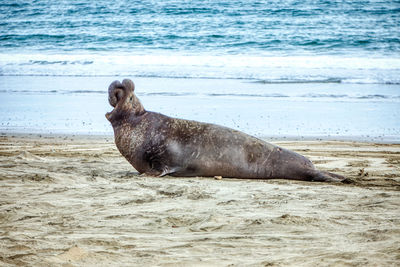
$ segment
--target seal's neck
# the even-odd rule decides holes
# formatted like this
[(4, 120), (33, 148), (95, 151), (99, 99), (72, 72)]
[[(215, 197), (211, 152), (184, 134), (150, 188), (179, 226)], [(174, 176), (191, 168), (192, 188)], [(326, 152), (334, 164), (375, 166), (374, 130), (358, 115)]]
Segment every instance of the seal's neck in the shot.
[(129, 111), (123, 109), (119, 109), (115, 108), (112, 112), (107, 112), (106, 117), (111, 123), (114, 129), (128, 123), (132, 126), (133, 126), (139, 122), (140, 120), (147, 112), (144, 108), (139, 111), (141, 112), (135, 112), (131, 110)]

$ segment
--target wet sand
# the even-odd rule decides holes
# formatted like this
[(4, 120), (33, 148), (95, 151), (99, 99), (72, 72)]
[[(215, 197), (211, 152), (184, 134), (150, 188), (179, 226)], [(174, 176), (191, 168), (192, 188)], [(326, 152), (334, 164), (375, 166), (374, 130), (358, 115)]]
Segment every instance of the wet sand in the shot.
[(373, 142), (400, 143), (400, 84), (357, 84), (335, 83), (265, 83), (252, 80), (230, 79), (204, 79), (109, 76), (0, 76), (0, 133), (16, 133), (102, 135), (113, 135), (113, 129), (103, 115), (113, 109), (108, 102), (108, 87), (113, 80), (121, 80), (131, 78), (135, 84), (135, 93), (147, 110), (161, 113), (168, 116), (222, 125), (257, 136), (274, 136), (283, 140), (283, 137), (305, 139), (319, 137), (325, 137), (337, 139), (364, 140)]
[(400, 259), (400, 145), (334, 141), (288, 141), (275, 143), (308, 156), (321, 169), (348, 176), (348, 183), (329, 184), (282, 180), (244, 180), (235, 179), (151, 177), (139, 176), (118, 152), (111, 137), (75, 136), (9, 136), (0, 136), (0, 266), (24, 265), (35, 266), (237, 266), (399, 266)]

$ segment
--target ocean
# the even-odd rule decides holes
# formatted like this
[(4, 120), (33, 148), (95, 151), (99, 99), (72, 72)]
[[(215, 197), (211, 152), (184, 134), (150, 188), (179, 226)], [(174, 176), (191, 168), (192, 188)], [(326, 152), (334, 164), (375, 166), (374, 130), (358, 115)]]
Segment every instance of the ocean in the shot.
[(136, 83), (136, 91), (146, 109), (164, 113), (171, 116), (222, 124), (260, 137), (299, 138), (312, 137), (400, 142), (400, 1), (318, 1), (314, 0), (296, 1), (181, 1), (177, 0), (155, 1), (91, 1), (87, 0), (65, 1), (14, 1), (2, 0), (0, 6), (0, 132), (96, 134), (112, 134), (112, 129), (103, 115), (112, 108), (107, 104), (107, 87), (115, 79), (131, 78)]

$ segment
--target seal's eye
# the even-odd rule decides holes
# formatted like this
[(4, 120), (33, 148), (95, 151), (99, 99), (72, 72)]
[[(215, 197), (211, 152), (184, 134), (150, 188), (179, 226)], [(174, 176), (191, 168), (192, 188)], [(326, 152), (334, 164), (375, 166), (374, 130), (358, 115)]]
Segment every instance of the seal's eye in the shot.
[(131, 95), (130, 100), (131, 102), (133, 98), (133, 97)]

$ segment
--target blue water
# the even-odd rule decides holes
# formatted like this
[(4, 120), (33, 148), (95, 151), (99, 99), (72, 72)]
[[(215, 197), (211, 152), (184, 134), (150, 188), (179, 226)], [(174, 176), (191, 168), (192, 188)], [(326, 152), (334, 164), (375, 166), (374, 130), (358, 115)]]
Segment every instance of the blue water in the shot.
[(159, 50), (197, 52), (211, 52), (215, 54), (256, 54), (268, 52), (276, 52), (281, 55), (289, 54), (310, 53), (325, 54), (355, 52), (385, 54), (398, 53), (400, 49), (400, 1), (317, 1), (313, 0), (291, 1), (257, 1), (253, 0), (231, 1), (186, 1), (182, 0), (150, 1), (94, 1), (88, 0), (66, 1), (50, 1), (46, 0), (28, 1), (2, 0), (0, 7), (1, 31), (0, 48), (12, 51), (19, 48), (43, 51), (115, 51), (138, 52)]
[(44, 0), (28, 1), (2, 0), (0, 6), (0, 75), (128, 75), (146, 77), (183, 77), (255, 79), (268, 82), (304, 82), (389, 83), (400, 83), (400, 1), (317, 1), (313, 0), (295, 1), (259, 1), (253, 0), (231, 1), (181, 1), (177, 0), (155, 1), (106, 1), (102, 0), (50, 1)]
[[(111, 129), (102, 114), (109, 110), (106, 89), (111, 80), (129, 77), (137, 83), (137, 95), (146, 101), (145, 106), (170, 115), (218, 123), (259, 135), (292, 135), (390, 136), (400, 140), (400, 7), (400, 1), (329, 1), (325, 0), (275, 1), (238, 0), (194, 1), (173, 0), (157, 1), (133, 1), (77, 0), (73, 1), (17, 0), (1, 0), (0, 8), (0, 131), (15, 131), (19, 129), (36, 132), (48, 131), (53, 132), (91, 132), (110, 133)], [(73, 104), (76, 112), (69, 112), (71, 118), (63, 116), (66, 102)], [(217, 111), (202, 113), (205, 104)], [(82, 119), (79, 114), (89, 114)], [(240, 110), (241, 115), (233, 113)], [(93, 120), (91, 126), (87, 122)]]

